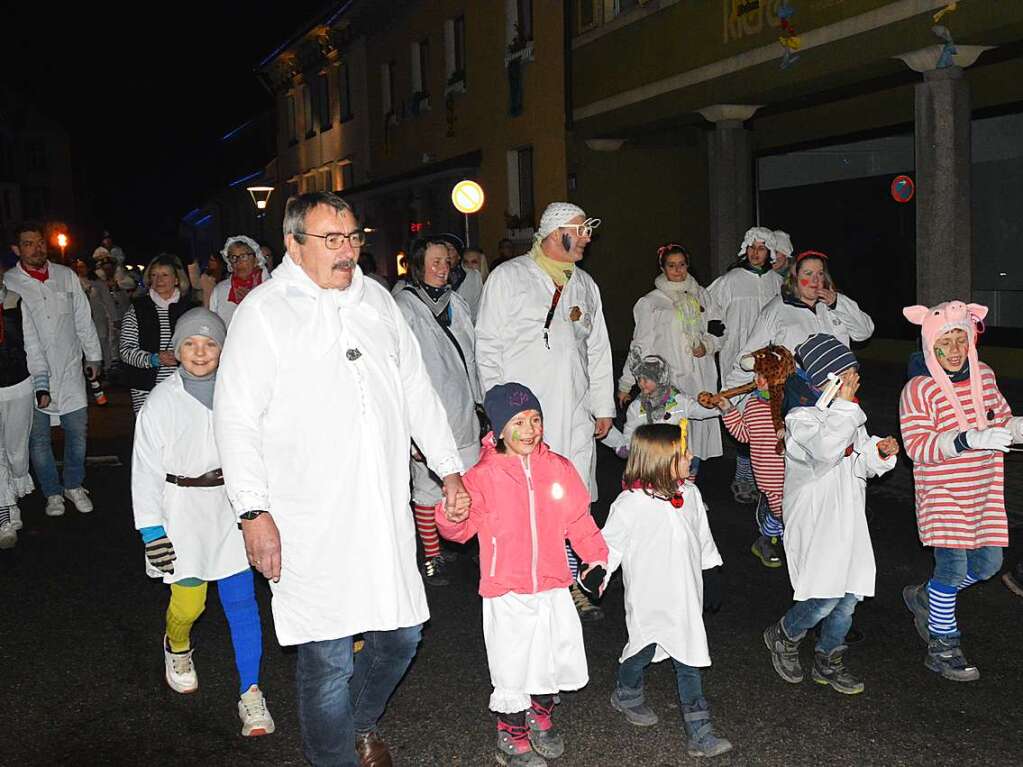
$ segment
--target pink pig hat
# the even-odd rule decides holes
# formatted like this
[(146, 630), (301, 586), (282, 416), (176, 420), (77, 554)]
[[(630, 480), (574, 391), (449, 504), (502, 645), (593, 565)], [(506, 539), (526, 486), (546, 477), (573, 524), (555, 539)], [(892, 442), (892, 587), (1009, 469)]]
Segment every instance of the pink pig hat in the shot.
[(961, 430), (965, 431), (971, 428), (964, 410), (955, 395), (952, 384), (946, 371), (941, 367), (934, 354), (934, 344), (939, 337), (951, 330), (960, 329), (966, 332), (968, 340), (968, 363), (970, 367), (970, 385), (976, 428), (983, 430), (989, 427), (983, 406), (982, 385), (976, 347), (977, 327), (987, 315), (988, 307), (974, 303), (966, 304), (960, 301), (949, 301), (930, 308), (920, 305), (903, 308), (903, 315), (912, 323), (921, 326), (923, 352), (926, 366), (954, 411)]

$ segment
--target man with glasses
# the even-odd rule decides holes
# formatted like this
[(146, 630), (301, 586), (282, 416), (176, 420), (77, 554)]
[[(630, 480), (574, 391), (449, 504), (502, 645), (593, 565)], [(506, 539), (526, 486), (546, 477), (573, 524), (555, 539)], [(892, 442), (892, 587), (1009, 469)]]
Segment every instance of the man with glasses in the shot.
[[(591, 500), (597, 500), (595, 440), (605, 437), (615, 414), (612, 357), (599, 290), (593, 279), (577, 265), (601, 219), (587, 218), (582, 208), (567, 202), (550, 203), (542, 215), (532, 250), (493, 271), (484, 286), (477, 321), (477, 360), (480, 380), (484, 393), (499, 384), (518, 381), (534, 391), (543, 407), (545, 440), (552, 450), (570, 459), (590, 490)], [(573, 598), (583, 621), (602, 619), (602, 610), (591, 603), (582, 590), (573, 585)], [(573, 575), (578, 574), (578, 561), (566, 544)]]
[[(331, 192), (305, 194), (287, 201), (283, 228), (287, 254), (271, 280), (242, 304), (234, 317), (224, 349), (214, 403), (214, 425), (228, 496), (239, 516), (250, 562), (271, 581), (276, 632), (281, 645), (297, 645), (297, 681), (300, 722), (306, 756), (313, 765), (391, 765), (388, 749), (375, 732), (384, 707), (415, 654), (422, 625), (429, 616), (423, 581), (417, 568), (415, 530), (409, 507), (409, 446), (413, 438), (435, 474), (442, 478), (445, 504), (467, 513), (469, 500), (460, 476), (463, 466), (443, 406), (431, 384), (418, 345), (394, 300), (383, 287), (365, 277), (356, 264), (366, 237), (349, 205)], [(366, 643), (353, 659), (352, 637), (362, 633)]]
[[(45, 513), (49, 516), (59, 516), (65, 512), (65, 498), (69, 499), (80, 513), (92, 512), (93, 505), (84, 486), (87, 428), (87, 398), (83, 365), (90, 380), (97, 378), (102, 366), (102, 352), (89, 304), (78, 277), (71, 269), (48, 261), (47, 248), (41, 225), (27, 223), (15, 228), (12, 249), (20, 262), (5, 274), (6, 285), (22, 297), (26, 332), (25, 349), (29, 370), (33, 378), (36, 400), (30, 440), (30, 459), (46, 501)], [(63, 486), (59, 477), (52, 449), (51, 427), (57, 425), (64, 429)]]
[(209, 309), (220, 316), (228, 326), (237, 307), (250, 291), (270, 278), (265, 254), (256, 241), (246, 235), (236, 235), (227, 238), (224, 247), (220, 252), (231, 275), (230, 279), (218, 283), (212, 290), (209, 305)]

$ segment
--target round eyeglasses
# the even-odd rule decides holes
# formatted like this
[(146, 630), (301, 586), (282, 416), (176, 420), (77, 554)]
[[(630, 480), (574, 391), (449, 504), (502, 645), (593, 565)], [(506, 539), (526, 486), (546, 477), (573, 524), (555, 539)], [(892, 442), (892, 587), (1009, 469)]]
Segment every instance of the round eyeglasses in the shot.
[(352, 248), (358, 248), (365, 244), (367, 237), (366, 231), (361, 229), (348, 233), (330, 233), (326, 235), (321, 235), (305, 232), (295, 232), (299, 235), (314, 237), (324, 240), (324, 244), (327, 249), (333, 250), (337, 250), (341, 248), (344, 242), (348, 241)]

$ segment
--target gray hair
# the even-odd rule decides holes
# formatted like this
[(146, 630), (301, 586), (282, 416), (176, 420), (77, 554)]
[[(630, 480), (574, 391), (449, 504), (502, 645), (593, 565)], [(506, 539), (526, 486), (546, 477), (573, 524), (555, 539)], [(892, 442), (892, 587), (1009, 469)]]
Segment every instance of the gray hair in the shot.
[(354, 216), (354, 211), (351, 206), (339, 196), (331, 192), (312, 192), (290, 197), (286, 203), (283, 224), (283, 233), (286, 238), (290, 234), (299, 244), (304, 244), (304, 240), (305, 218), (318, 206), (323, 205), (334, 209), (339, 215), (346, 211), (350, 212)]

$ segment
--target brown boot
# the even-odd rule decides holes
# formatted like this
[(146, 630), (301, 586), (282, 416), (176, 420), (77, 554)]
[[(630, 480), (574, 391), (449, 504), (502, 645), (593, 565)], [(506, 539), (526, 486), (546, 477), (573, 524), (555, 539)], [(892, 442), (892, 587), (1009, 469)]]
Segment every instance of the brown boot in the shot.
[(394, 767), (388, 748), (375, 731), (365, 734), (356, 734), (356, 750), (359, 756), (361, 767)]

